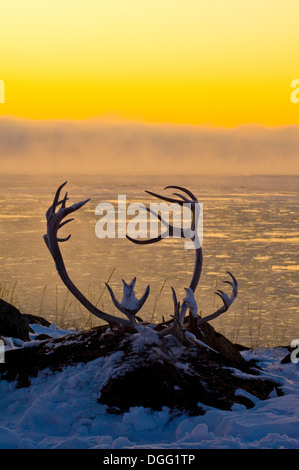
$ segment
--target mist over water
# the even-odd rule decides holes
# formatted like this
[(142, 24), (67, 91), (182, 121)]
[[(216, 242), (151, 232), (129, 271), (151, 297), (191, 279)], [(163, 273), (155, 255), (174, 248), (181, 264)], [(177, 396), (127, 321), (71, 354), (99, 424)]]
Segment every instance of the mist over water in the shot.
[(271, 174), (286, 175), (299, 174), (298, 148), (299, 144), (299, 126), (265, 128), (253, 125), (230, 129), (177, 125), (151, 125), (132, 123), (106, 123), (94, 120), (78, 121), (32, 121), (8, 119), (1, 118), (0, 123), (0, 174), (50, 174), (71, 175), (75, 174), (148, 175), (175, 174), (228, 175)]
[[(239, 343), (250, 345), (290, 344), (292, 339), (299, 337), (298, 317), (299, 237), (298, 213), (299, 205), (299, 177), (256, 177), (158, 176), (42, 176), (0, 176), (0, 270), (3, 281), (16, 284), (14, 301), (22, 312), (40, 314), (58, 324), (80, 327), (88, 326), (89, 314), (79, 307), (61, 282), (43, 239), (46, 228), (45, 213), (51, 203), (57, 187), (68, 178), (69, 204), (91, 197), (91, 201), (75, 214), (75, 221), (65, 227), (61, 235), (72, 233), (70, 241), (60, 245), (70, 277), (89, 298), (107, 312), (117, 313), (103, 284), (112, 276), (109, 282), (120, 300), (122, 296), (122, 278), (128, 282), (137, 276), (136, 291), (140, 296), (149, 283), (151, 287), (150, 295), (139, 315), (145, 320), (159, 321), (173, 313), (171, 286), (175, 288), (179, 299), (184, 297), (184, 287), (188, 287), (193, 271), (194, 251), (185, 249), (183, 240), (166, 239), (155, 245), (137, 246), (124, 239), (100, 239), (96, 237), (95, 226), (100, 217), (95, 215), (95, 207), (102, 201), (116, 204), (118, 195), (127, 195), (127, 204), (134, 202), (145, 203), (156, 202), (144, 190), (162, 191), (163, 187), (170, 184), (185, 186), (192, 190), (203, 204), (204, 216), (203, 252), (204, 258), (202, 275), (196, 294), (199, 310), (204, 317), (220, 306), (221, 300), (213, 293), (217, 289), (231, 289), (220, 281), (227, 279), (226, 270), (230, 271), (240, 280), (239, 296), (229, 311), (211, 323), (216, 329)], [(93, 324), (98, 324), (97, 319), (93, 319)]]

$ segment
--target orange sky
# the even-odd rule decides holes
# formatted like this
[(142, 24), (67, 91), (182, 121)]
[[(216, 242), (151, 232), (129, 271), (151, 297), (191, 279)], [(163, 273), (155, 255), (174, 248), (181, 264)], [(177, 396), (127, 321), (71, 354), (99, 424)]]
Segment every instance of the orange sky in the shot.
[(253, 0), (249, 2), (244, 0), (58, 0), (0, 0), (0, 78), (5, 84), (5, 103), (0, 105), (0, 115), (34, 119), (77, 119), (99, 118), (103, 120), (129, 120), (150, 123), (170, 123), (232, 127), (244, 124), (260, 124), (268, 126), (299, 124), (299, 105), (291, 102), (291, 82), (299, 76), (299, 0)]

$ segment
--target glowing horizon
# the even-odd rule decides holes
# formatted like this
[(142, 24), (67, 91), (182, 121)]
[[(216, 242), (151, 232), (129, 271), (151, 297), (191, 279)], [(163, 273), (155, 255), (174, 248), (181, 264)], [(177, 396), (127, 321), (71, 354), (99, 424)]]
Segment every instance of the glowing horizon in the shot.
[(299, 76), (297, 60), (299, 44), (297, 23), (299, 4), (296, 0), (289, 0), (287, 9), (280, 0), (254, 0), (250, 3), (237, 0), (222, 1), (190, 0), (186, 2), (179, 0), (151, 0), (123, 2), (119, 0), (73, 0), (36, 2), (32, 0), (5, 0), (1, 2), (0, 37), (0, 77), (5, 83), (5, 104), (0, 105), (0, 115), (39, 120), (58, 119), (78, 120), (96, 118), (111, 120), (117, 119), (149, 123), (164, 123), (232, 127), (248, 124), (275, 126), (299, 124), (299, 105), (291, 102), (291, 82)]

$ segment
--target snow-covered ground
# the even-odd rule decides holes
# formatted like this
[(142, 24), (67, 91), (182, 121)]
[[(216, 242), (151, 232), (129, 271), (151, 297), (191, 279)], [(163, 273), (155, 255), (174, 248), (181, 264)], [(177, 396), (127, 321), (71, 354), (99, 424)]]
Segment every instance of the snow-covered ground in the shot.
[[(204, 416), (192, 417), (186, 416), (172, 417), (170, 410), (166, 408), (159, 412), (153, 412), (142, 407), (136, 407), (121, 415), (108, 415), (104, 406), (97, 403), (101, 386), (111, 374), (121, 352), (116, 353), (108, 358), (99, 358), (88, 363), (69, 367), (60, 372), (44, 371), (32, 379), (30, 388), (16, 388), (16, 382), (0, 381), (0, 449), (15, 448), (99, 448), (110, 449), (131, 448), (162, 449), (277, 448), (299, 448), (299, 364), (280, 364), (281, 359), (288, 353), (287, 349), (276, 349), (261, 349), (242, 353), (247, 359), (254, 357), (258, 359), (266, 377), (273, 378), (281, 384), (284, 395), (279, 397), (274, 393), (267, 401), (260, 401), (250, 396), (255, 402), (255, 406), (248, 410), (242, 405), (234, 405), (232, 411), (223, 411), (202, 405), (206, 412)], [(44, 332), (55, 337), (68, 332), (57, 329), (52, 325), (51, 329), (33, 325), (36, 334)], [(32, 347), (36, 336), (31, 334)], [(22, 347), (22, 343), (15, 346)]]

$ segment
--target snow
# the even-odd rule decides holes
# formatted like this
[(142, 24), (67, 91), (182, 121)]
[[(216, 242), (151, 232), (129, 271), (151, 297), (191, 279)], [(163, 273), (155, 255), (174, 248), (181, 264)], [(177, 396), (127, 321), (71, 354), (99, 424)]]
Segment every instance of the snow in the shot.
[[(15, 382), (0, 381), (0, 448), (15, 448), (102, 449), (129, 449), (135, 448), (158, 449), (216, 449), (295, 448), (299, 448), (299, 368), (298, 364), (280, 364), (281, 359), (289, 352), (284, 348), (265, 349), (241, 352), (246, 359), (255, 358), (264, 370), (262, 377), (274, 378), (279, 384), (285, 395), (279, 396), (273, 391), (268, 400), (260, 401), (240, 388), (235, 394), (245, 396), (254, 402), (254, 408), (246, 409), (244, 405), (234, 404), (231, 411), (225, 411), (202, 405), (206, 412), (203, 416), (192, 417), (184, 415), (174, 417), (167, 407), (158, 412), (140, 407), (134, 407), (124, 414), (114, 415), (106, 413), (106, 407), (97, 402), (102, 385), (114, 374), (120, 360), (124, 359), (121, 352), (117, 352), (106, 358), (101, 357), (87, 363), (67, 367), (62, 371), (55, 372), (48, 370), (39, 373), (37, 377), (31, 379), (31, 386), (27, 388), (17, 388)], [(36, 335), (46, 331), (54, 337), (74, 332), (72, 330), (59, 330), (55, 326), (51, 329), (33, 325)], [(7, 347), (23, 347), (20, 343), (13, 345), (12, 339)], [(142, 340), (136, 337), (136, 347), (141, 346)], [(36, 342), (34, 333), (31, 335), (32, 344)]]

